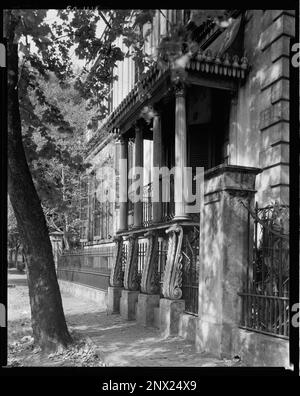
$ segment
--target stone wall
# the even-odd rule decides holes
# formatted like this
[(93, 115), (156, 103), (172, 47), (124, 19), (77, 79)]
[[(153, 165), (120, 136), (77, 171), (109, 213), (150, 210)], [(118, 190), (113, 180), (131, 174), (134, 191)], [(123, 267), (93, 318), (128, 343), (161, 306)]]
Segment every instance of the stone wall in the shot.
[(239, 88), (237, 97), (233, 99), (230, 121), (230, 164), (258, 167), (264, 171), (257, 178), (256, 187), (258, 191), (256, 199), (261, 207), (275, 199), (288, 204), (289, 200), (289, 110), (289, 50), (290, 38), (294, 35), (295, 27), (294, 11), (270, 10), (248, 10), (246, 16), (246, 22), (244, 40), (245, 54), (248, 58), (251, 69), (244, 85)]
[(234, 333), (234, 338), (232, 354), (234, 356), (239, 356), (243, 362), (250, 366), (281, 367), (290, 368), (289, 357), (289, 341), (284, 339), (278, 338), (241, 329), (236, 329)]
[(66, 281), (59, 279), (58, 281), (61, 292), (67, 293), (77, 297), (82, 298), (89, 299), (98, 303), (99, 305), (99, 311), (107, 311), (107, 292), (105, 291), (90, 287), (79, 284), (72, 282)]

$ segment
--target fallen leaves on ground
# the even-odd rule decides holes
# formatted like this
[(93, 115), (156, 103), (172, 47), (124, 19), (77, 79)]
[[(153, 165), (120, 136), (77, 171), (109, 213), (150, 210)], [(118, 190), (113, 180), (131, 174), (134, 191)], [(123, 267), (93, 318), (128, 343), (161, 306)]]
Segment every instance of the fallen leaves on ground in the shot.
[(105, 366), (100, 356), (99, 351), (94, 343), (90, 339), (71, 331), (72, 338), (74, 342), (67, 348), (59, 348), (56, 352), (48, 354), (42, 353), (41, 349), (35, 345), (33, 337), (29, 335), (22, 337), (19, 341), (15, 341), (9, 344), (8, 345), (8, 367), (27, 366), (54, 366), (73, 366), (94, 367)]
[(54, 353), (48, 355), (48, 358), (52, 360), (68, 361), (74, 366), (94, 367), (99, 366), (106, 366), (101, 359), (99, 351), (94, 343), (90, 339), (77, 334), (73, 332), (72, 335), (74, 342), (71, 346), (66, 349), (61, 348)]

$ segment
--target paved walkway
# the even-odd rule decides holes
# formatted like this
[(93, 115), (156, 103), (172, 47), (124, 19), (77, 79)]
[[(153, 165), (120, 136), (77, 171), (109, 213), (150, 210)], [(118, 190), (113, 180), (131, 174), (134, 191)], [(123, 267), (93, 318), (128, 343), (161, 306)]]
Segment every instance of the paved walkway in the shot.
[[(163, 339), (160, 335), (158, 329), (138, 325), (135, 321), (129, 322), (125, 321), (118, 315), (109, 315), (105, 312), (99, 312), (96, 302), (80, 298), (80, 299), (64, 293), (62, 295), (64, 310), (67, 322), (70, 328), (87, 336), (97, 345), (101, 358), (107, 366), (184, 366), (209, 367), (216, 366), (232, 366), (238, 364), (228, 360), (219, 360), (196, 353), (192, 344), (178, 337)], [(9, 320), (16, 320), (27, 317), (30, 311), (28, 297), (28, 291), (26, 283), (26, 275), (12, 274), (9, 275), (9, 284), (16, 284), (16, 288), (8, 288), (14, 295), (13, 299), (9, 297), (9, 310), (8, 312)], [(26, 306), (19, 304), (16, 300), (16, 293), (18, 296), (17, 300), (21, 299), (26, 300)]]

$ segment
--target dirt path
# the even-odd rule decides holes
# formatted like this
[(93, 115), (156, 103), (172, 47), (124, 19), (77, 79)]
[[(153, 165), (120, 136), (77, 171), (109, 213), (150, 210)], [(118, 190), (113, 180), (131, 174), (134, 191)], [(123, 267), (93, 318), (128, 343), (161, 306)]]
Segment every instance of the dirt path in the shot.
[[(100, 352), (100, 359), (107, 366), (172, 366), (217, 367), (238, 365), (233, 361), (216, 359), (196, 353), (192, 344), (177, 337), (163, 339), (157, 329), (138, 325), (135, 321), (126, 323), (119, 315), (108, 315), (104, 312), (99, 312), (97, 304), (92, 301), (63, 294), (62, 296), (65, 315), (69, 328), (76, 333), (90, 338)], [(22, 338), (31, 334), (30, 319), (30, 311), (26, 275), (15, 274), (11, 272), (9, 276), (9, 283), (16, 286), (8, 288), (8, 339), (11, 344)], [(34, 359), (23, 357), (23, 365), (49, 365), (53, 366), (68, 365), (68, 360), (61, 362), (57, 360), (52, 361), (35, 353)]]

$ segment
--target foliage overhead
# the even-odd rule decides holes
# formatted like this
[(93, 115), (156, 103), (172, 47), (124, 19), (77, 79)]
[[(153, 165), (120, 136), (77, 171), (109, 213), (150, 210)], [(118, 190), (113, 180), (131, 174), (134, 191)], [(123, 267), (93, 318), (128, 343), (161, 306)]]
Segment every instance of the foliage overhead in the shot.
[[(7, 10), (6, 22), (13, 41), (19, 45), (19, 98), (24, 148), (33, 179), (49, 222), (61, 229), (64, 216), (71, 216), (75, 222), (76, 214), (72, 214), (73, 198), (77, 199), (78, 183), (78, 175), (89, 165), (83, 165), (83, 135), (89, 118), (101, 120), (108, 114), (105, 102), (112, 82), (118, 78), (111, 73), (118, 61), (122, 61), (125, 57), (133, 57), (140, 75), (151, 65), (153, 59), (145, 53), (145, 44), (150, 36), (155, 10), (149, 9), (121, 10), (109, 10), (68, 8), (57, 10), (57, 17), (47, 21), (47, 9), (21, 9)], [(166, 62), (178, 65), (175, 74), (185, 69), (181, 65), (182, 61), (195, 50), (195, 39), (185, 25), (169, 23), (169, 35), (162, 40), (157, 52), (159, 64)], [(229, 18), (225, 10), (191, 10), (190, 22), (197, 26), (209, 21), (222, 25)], [(85, 61), (85, 66), (79, 71), (75, 72), (73, 52), (78, 59)], [(122, 51), (116, 40), (120, 36), (127, 51)], [(106, 26), (99, 37), (98, 29), (100, 22)]]

